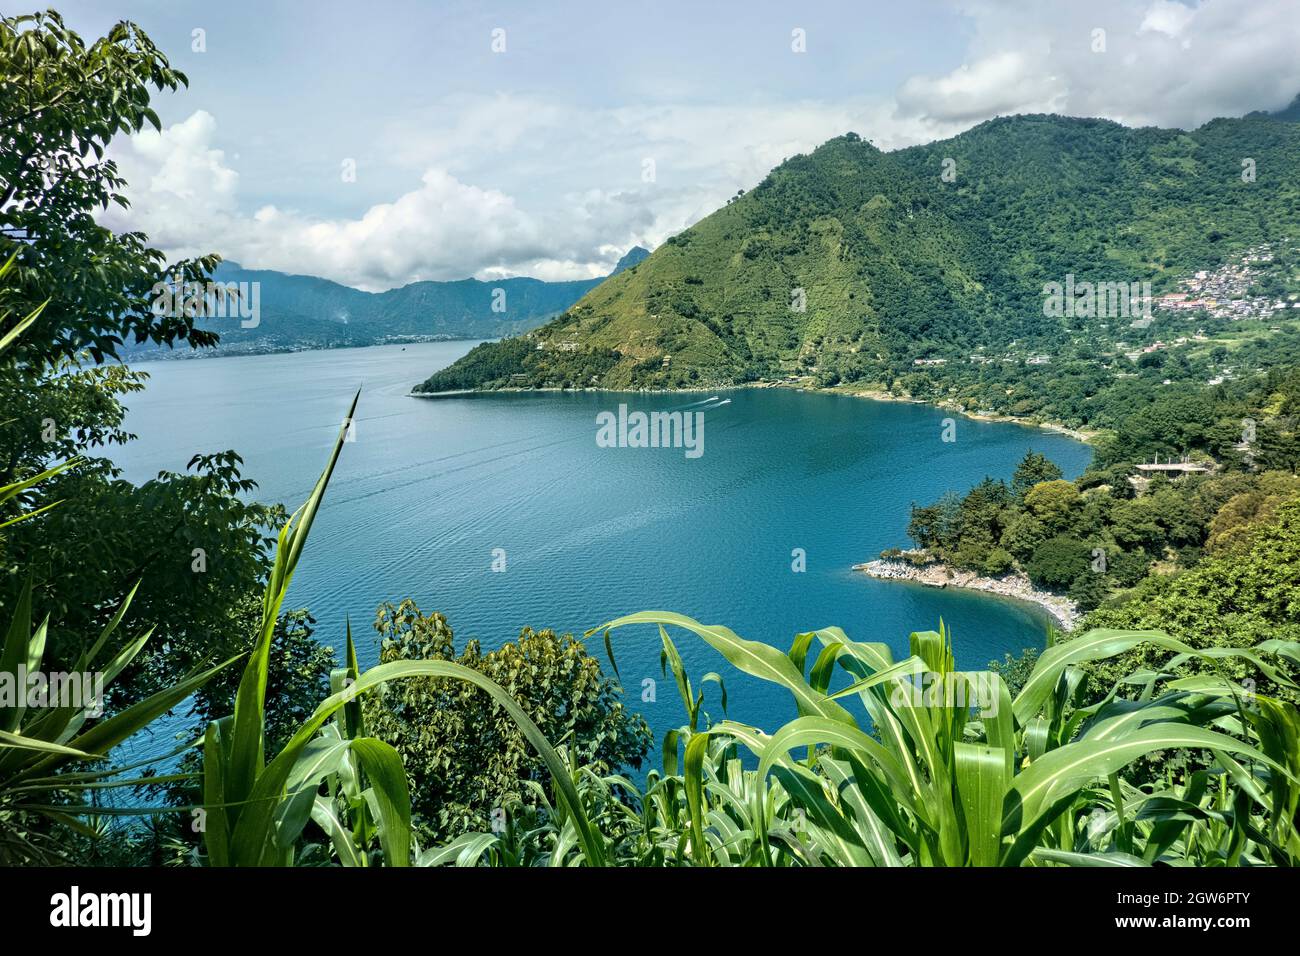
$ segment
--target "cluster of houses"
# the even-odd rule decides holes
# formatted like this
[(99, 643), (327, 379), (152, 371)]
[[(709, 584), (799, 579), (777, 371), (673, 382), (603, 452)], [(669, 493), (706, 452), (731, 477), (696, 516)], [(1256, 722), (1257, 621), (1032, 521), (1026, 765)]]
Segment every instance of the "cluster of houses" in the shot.
[(570, 339), (557, 342), (549, 341), (538, 342), (535, 348), (536, 351), (543, 351), (550, 349), (566, 352), (570, 352), (577, 351), (579, 344), (576, 340)]
[[(1158, 340), (1134, 350), (1126, 350), (1124, 353), (1129, 360), (1135, 362), (1143, 355), (1186, 344), (1193, 341), (1200, 342), (1207, 341), (1208, 337), (1203, 330), (1198, 330), (1196, 334), (1190, 337), (1186, 336), (1180, 336), (1168, 342), (1162, 340)], [(1122, 349), (1126, 349), (1126, 343), (1118, 341), (1117, 346)]]
[(1291, 302), (1266, 296), (1248, 296), (1251, 285), (1260, 277), (1260, 270), (1255, 267), (1273, 261), (1272, 248), (1266, 243), (1246, 252), (1239, 262), (1226, 264), (1215, 270), (1200, 270), (1193, 277), (1179, 281), (1181, 291), (1168, 293), (1155, 298), (1154, 308), (1174, 312), (1204, 312), (1215, 317), (1235, 320), (1266, 317), (1289, 308), (1300, 308), (1300, 301)]
[[(971, 353), (967, 360), (972, 364), (985, 365), (997, 363), (1008, 364), (1018, 363), (1022, 360), (1016, 355), (1009, 353), (1000, 359), (996, 357), (978, 353)], [(1045, 354), (1034, 354), (1024, 358), (1024, 363), (1028, 365), (1045, 365), (1050, 364), (1052, 360), (1050, 356)], [(948, 360), (943, 358), (920, 358), (912, 360), (915, 366), (942, 366), (947, 364)]]

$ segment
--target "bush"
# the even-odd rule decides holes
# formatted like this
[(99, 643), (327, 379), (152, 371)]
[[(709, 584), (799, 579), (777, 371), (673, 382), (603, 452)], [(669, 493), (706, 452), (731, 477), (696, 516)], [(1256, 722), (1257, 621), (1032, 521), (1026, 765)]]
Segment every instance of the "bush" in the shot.
[(1109, 589), (1107, 575), (1090, 570), (1079, 575), (1069, 587), (1068, 596), (1077, 603), (1080, 609), (1084, 611), (1090, 611), (1098, 607), (1107, 597)]
[(990, 661), (988, 666), (990, 671), (1001, 676), (1007, 687), (1010, 696), (1014, 698), (1021, 692), (1037, 664), (1040, 652), (1037, 648), (1029, 647), (1023, 649), (1020, 655), (1014, 656), (1009, 652), (1005, 653), (1003, 662)]
[(1026, 565), (1026, 570), (1031, 579), (1037, 584), (1052, 588), (1066, 588), (1082, 574), (1089, 570), (1091, 550), (1087, 542), (1063, 534), (1048, 539), (1036, 548)]
[(1151, 565), (1152, 557), (1142, 547), (1108, 555), (1108, 576), (1116, 587), (1130, 587), (1136, 585), (1145, 578)]
[[(413, 812), (421, 819), (422, 839), (444, 841), (470, 831), (491, 830), (493, 810), (510, 806), (537, 806), (538, 796), (524, 781), (547, 781), (546, 769), (513, 720), (487, 694), (462, 680), (422, 678), (392, 684), (364, 699), (366, 730), (393, 745), (403, 758), (411, 790)], [(604, 676), (597, 660), (573, 636), (523, 628), (518, 639), (484, 655), (474, 639), (456, 656), (452, 631), (442, 613), (425, 616), (409, 598), (396, 607), (387, 602), (378, 609), (374, 626), (382, 637), (380, 664), (401, 660), (448, 660), (472, 668), (490, 678), (515, 698), (551, 742), (568, 746), (577, 763), (613, 769), (626, 765), (638, 768), (650, 745), (650, 731), (642, 718), (625, 710), (618, 685)]]
[(1013, 556), (1005, 548), (997, 547), (992, 550), (984, 560), (981, 569), (985, 575), (995, 576), (1003, 574), (1011, 570), (1014, 565)]

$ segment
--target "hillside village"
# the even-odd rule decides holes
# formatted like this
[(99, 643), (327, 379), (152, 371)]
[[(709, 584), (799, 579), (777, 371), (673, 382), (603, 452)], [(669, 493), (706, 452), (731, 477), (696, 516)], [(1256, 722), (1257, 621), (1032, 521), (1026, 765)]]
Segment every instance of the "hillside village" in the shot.
[(1288, 309), (1300, 309), (1300, 298), (1295, 294), (1267, 294), (1259, 285), (1260, 281), (1274, 272), (1263, 268), (1276, 262), (1271, 245), (1264, 243), (1249, 250), (1236, 261), (1227, 263), (1214, 270), (1201, 270), (1177, 283), (1182, 291), (1166, 293), (1155, 298), (1154, 309), (1177, 313), (1200, 313), (1217, 318), (1234, 320), (1267, 318)]

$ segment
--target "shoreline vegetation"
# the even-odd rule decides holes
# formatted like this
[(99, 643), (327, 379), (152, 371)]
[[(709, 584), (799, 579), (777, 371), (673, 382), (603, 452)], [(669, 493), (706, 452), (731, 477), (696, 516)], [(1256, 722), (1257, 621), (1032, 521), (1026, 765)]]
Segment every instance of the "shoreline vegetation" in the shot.
[(878, 559), (852, 566), (853, 570), (881, 580), (900, 580), (938, 588), (952, 587), (1002, 596), (1033, 604), (1045, 611), (1064, 632), (1072, 631), (1082, 616), (1078, 605), (1067, 597), (1036, 587), (1023, 572), (1016, 571), (998, 576), (984, 576), (972, 571), (958, 569), (937, 560), (930, 560), (923, 552), (904, 551), (899, 559)]
[(850, 387), (834, 386), (827, 388), (810, 387), (805, 390), (842, 394), (872, 400), (924, 405), (946, 411), (950, 411), (975, 421), (1013, 424), (1041, 429), (1066, 436), (1089, 445), (1101, 432), (1097, 430), (1075, 429), (1051, 420), (1040, 421), (1028, 418), (967, 410), (964, 406), (946, 400), (936, 401), (897, 394), (877, 389), (862, 389)]
[(839, 395), (866, 400), (923, 405), (955, 413), (973, 421), (1010, 424), (1039, 429), (1066, 436), (1085, 444), (1091, 444), (1101, 431), (1074, 429), (1058, 422), (969, 411), (960, 405), (946, 401), (936, 401), (895, 394), (884, 390), (849, 388), (838, 386), (823, 387), (808, 383), (768, 380), (725, 386), (672, 388), (668, 389), (630, 388), (613, 389), (589, 386), (581, 388), (529, 387), (485, 389), (459, 389), (436, 392), (421, 392), (413, 389), (408, 393), (409, 397), (432, 399), (480, 394), (512, 393), (587, 392), (605, 392), (626, 394), (719, 393), (748, 389), (788, 388), (794, 390), (824, 394)]

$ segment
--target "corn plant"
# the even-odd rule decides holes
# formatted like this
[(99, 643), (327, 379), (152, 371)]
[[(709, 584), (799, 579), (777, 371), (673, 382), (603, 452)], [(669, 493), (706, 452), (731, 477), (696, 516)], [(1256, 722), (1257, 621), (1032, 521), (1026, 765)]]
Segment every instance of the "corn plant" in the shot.
[[(592, 866), (605, 864), (605, 840), (590, 821), (564, 761), (518, 704), (498, 685), (472, 669), (447, 661), (396, 661), (359, 673), (349, 635), (348, 664), (332, 692), (275, 757), (268, 761), (264, 752), (265, 696), (270, 645), (275, 622), (347, 435), (346, 420), (313, 492), (280, 531), (275, 561), (265, 590), (262, 625), (236, 694), (234, 714), (210, 723), (204, 741), (204, 843), (209, 864), (217, 866), (289, 865), (296, 861), (308, 819), (315, 820), (328, 837), (340, 863), (362, 865), (377, 861), (389, 866), (409, 866), (413, 855), (409, 793), (400, 758), (391, 746), (362, 732), (358, 696), (390, 680), (412, 677), (450, 677), (468, 681), (490, 694), (512, 717), (546, 764), (555, 783), (557, 811), (563, 813), (584, 861)], [(359, 399), (359, 392), (347, 414), (350, 421)]]
[[(910, 657), (896, 663), (886, 645), (854, 642), (836, 627), (799, 636), (789, 654), (717, 627), (665, 612), (648, 612), (614, 620), (599, 631), (642, 623), (683, 628), (716, 648), (740, 671), (784, 686), (801, 715), (771, 734), (726, 720), (687, 738), (682, 779), (690, 861), (699, 866), (735, 863), (739, 846), (760, 866), (790, 863), (846, 865), (998, 865), (1153, 862), (1189, 833), (1162, 831), (1154, 847), (1138, 838), (1165, 820), (1156, 813), (1162, 805), (1110, 807), (1124, 828), (1099, 851), (1079, 852), (1088, 811), (1101, 804), (1097, 783), (1115, 784), (1118, 772), (1133, 760), (1158, 750), (1204, 748), (1231, 778), (1240, 807), (1230, 824), (1251, 859), (1294, 862), (1297, 782), (1294, 709), (1263, 697), (1246, 707), (1229, 683), (1200, 678), (1196, 687), (1174, 681), (1155, 694), (1162, 675), (1136, 675), (1131, 679), (1147, 688), (1137, 701), (1120, 699), (1117, 688), (1098, 703), (1079, 700), (1082, 677), (1077, 664), (1120, 654), (1147, 640), (1184, 658), (1242, 656), (1283, 683), (1290, 680), (1268, 658), (1300, 659), (1297, 646), (1271, 641), (1255, 649), (1197, 651), (1158, 632), (1094, 631), (1047, 649), (1014, 702), (997, 674), (957, 674), (946, 631), (913, 633)], [(742, 745), (758, 762), (755, 780), (721, 762), (716, 740)], [(917, 679), (924, 676), (930, 688), (959, 688), (958, 699), (917, 697)], [(838, 701), (858, 697), (871, 722), (862, 726)], [(854, 680), (847, 688), (829, 693), (830, 675), (837, 666)], [(807, 678), (803, 664), (813, 640), (822, 647)], [(962, 695), (985, 705), (979, 718), (972, 716)], [(797, 748), (811, 748), (803, 761), (791, 755)]]
[[(133, 806), (119, 809), (89, 806), (78, 800), (83, 792), (184, 780), (184, 774), (127, 779), (121, 776), (159, 758), (119, 767), (84, 770), (68, 769), (79, 763), (105, 760), (113, 748), (186, 699), (225, 664), (193, 672), (166, 689), (88, 727), (89, 711), (86, 702), (49, 702), (49, 707), (27, 708), (25, 689), (20, 687), (14, 705), (0, 705), (0, 863), (34, 860), (49, 862), (61, 856), (56, 838), (31, 824), (34, 816), (92, 837), (98, 832), (79, 818), (89, 815), (136, 814), (147, 812)], [(49, 627), (48, 617), (33, 630), (31, 613), (32, 591), (29, 584), (19, 598), (0, 653), (0, 674), (17, 675), (22, 667), (30, 674), (40, 671)], [(131, 590), (93, 644), (79, 656), (70, 673), (78, 675), (101, 674), (105, 688), (138, 655), (150, 637), (151, 629), (131, 640), (107, 662), (101, 661), (101, 653), (122, 622), (136, 590)]]

